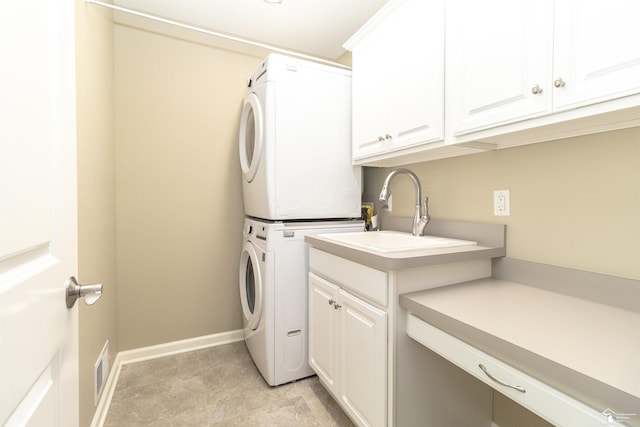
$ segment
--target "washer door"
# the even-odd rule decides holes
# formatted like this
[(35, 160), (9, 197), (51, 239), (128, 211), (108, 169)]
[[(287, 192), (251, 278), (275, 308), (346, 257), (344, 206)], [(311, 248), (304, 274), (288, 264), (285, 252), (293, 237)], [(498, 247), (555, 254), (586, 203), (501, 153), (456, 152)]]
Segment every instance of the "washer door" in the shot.
[(262, 312), (263, 296), (263, 287), (262, 276), (260, 268), (260, 261), (254, 245), (250, 241), (246, 241), (243, 246), (240, 262), (239, 277), (239, 282), (241, 301), (244, 318), (247, 324), (246, 327), (255, 330), (258, 326), (260, 322)]
[(257, 172), (262, 154), (264, 143), (263, 120), (263, 114), (257, 94), (251, 92), (245, 98), (240, 120), (239, 141), (239, 150), (241, 167), (245, 181), (251, 183)]

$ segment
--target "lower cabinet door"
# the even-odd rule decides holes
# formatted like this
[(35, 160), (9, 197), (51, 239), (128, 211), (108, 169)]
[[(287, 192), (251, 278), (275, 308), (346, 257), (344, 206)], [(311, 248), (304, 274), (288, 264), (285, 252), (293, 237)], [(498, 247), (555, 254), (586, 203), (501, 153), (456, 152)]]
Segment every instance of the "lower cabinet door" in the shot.
[(334, 307), (338, 294), (338, 287), (310, 272), (309, 280), (309, 363), (320, 379), (331, 392), (336, 396), (337, 346), (338, 341), (337, 336), (338, 316)]
[(339, 370), (338, 393), (342, 406), (359, 425), (377, 427), (386, 425), (387, 407), (387, 313), (363, 301), (340, 289), (338, 301), (339, 306), (340, 332), (339, 358), (338, 362)]

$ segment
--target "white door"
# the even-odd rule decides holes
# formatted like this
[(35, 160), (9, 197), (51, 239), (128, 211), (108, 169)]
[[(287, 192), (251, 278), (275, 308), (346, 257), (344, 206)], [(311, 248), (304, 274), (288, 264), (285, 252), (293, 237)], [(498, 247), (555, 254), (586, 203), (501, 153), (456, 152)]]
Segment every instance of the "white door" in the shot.
[(78, 426), (78, 385), (77, 308), (68, 310), (65, 303), (65, 280), (77, 271), (76, 151), (75, 130), (75, 87), (74, 2), (66, 0), (3, 1), (0, 17), (0, 50), (3, 55), (0, 76), (0, 426), (73, 427)]
[(389, 57), (389, 52), (397, 47), (389, 37), (384, 36), (389, 34), (386, 30), (387, 22), (382, 21), (376, 29), (367, 35), (366, 40), (360, 42), (353, 50), (352, 85), (352, 131), (353, 141), (352, 156), (356, 159), (384, 153), (389, 140), (384, 138), (389, 132), (387, 86), (387, 75)]
[(253, 181), (259, 167), (264, 144), (264, 124), (263, 114), (258, 97), (254, 92), (248, 92), (245, 97), (241, 114), (239, 134), (239, 150), (240, 162), (244, 180), (249, 183)]
[(323, 382), (334, 394), (336, 393), (337, 361), (337, 352), (338, 314), (336, 310), (338, 287), (310, 272), (309, 280), (309, 364)]
[[(444, 58), (445, 26), (444, 1), (406, 0), (395, 10), (388, 28), (395, 39), (401, 41), (400, 47), (395, 43), (389, 59), (389, 80), (387, 86), (392, 127), (391, 132), (392, 139), (390, 149), (395, 150), (432, 142), (441, 141), (444, 137)], [(407, 55), (408, 51), (416, 54)]]
[(340, 340), (338, 365), (339, 369), (339, 397), (346, 411), (355, 419), (360, 420), (361, 425), (374, 427), (387, 425), (387, 313), (353, 296), (343, 290), (339, 290), (338, 307), (340, 314)]
[(640, 48), (638, 44), (640, 37), (640, 27), (637, 22), (640, 11), (640, 3), (636, 0), (616, 0), (603, 2), (598, 0), (563, 0), (555, 3), (555, 14), (554, 85), (554, 107), (556, 111), (575, 108), (592, 103), (625, 96), (640, 93)]
[(462, 135), (471, 132), (542, 115), (551, 112), (552, 94), (551, 90), (553, 30), (553, 2), (548, 0), (491, 0), (476, 2), (461, 0), (449, 0), (446, 4), (447, 119), (454, 135)]
[[(370, 33), (353, 48), (353, 157), (357, 159), (443, 139), (444, 71), (444, 3), (440, 1), (411, 0), (398, 3)], [(416, 52), (410, 56), (406, 52)]]
[(259, 325), (262, 317), (263, 299), (263, 283), (261, 275), (260, 261), (260, 257), (254, 245), (249, 241), (245, 241), (243, 245), (240, 261), (239, 274), (239, 283), (241, 300), (241, 304), (243, 312), (245, 327), (255, 331)]

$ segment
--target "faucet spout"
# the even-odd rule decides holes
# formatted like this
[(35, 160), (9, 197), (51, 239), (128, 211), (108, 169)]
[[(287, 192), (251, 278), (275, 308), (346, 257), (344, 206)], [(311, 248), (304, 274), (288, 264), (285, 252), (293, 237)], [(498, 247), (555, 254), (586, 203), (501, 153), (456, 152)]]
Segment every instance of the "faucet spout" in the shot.
[(395, 176), (400, 175), (406, 175), (411, 179), (414, 184), (415, 190), (415, 208), (412, 232), (414, 236), (422, 235), (430, 219), (428, 212), (428, 198), (425, 198), (423, 207), (421, 204), (421, 185), (419, 180), (413, 171), (405, 168), (399, 168), (390, 172), (385, 179), (379, 197), (379, 201), (387, 202), (390, 195), (389, 185)]

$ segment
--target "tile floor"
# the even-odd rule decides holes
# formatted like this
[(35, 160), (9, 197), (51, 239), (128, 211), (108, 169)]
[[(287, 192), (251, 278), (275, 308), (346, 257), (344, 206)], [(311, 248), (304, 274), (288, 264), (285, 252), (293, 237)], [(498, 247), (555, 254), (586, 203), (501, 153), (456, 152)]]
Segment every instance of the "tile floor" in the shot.
[(328, 426), (353, 427), (352, 423), (318, 381), (316, 376), (277, 387), (268, 386), (253, 363), (243, 342), (239, 342), (123, 366), (104, 426), (109, 427), (133, 427), (152, 426), (156, 427), (221, 426)]

